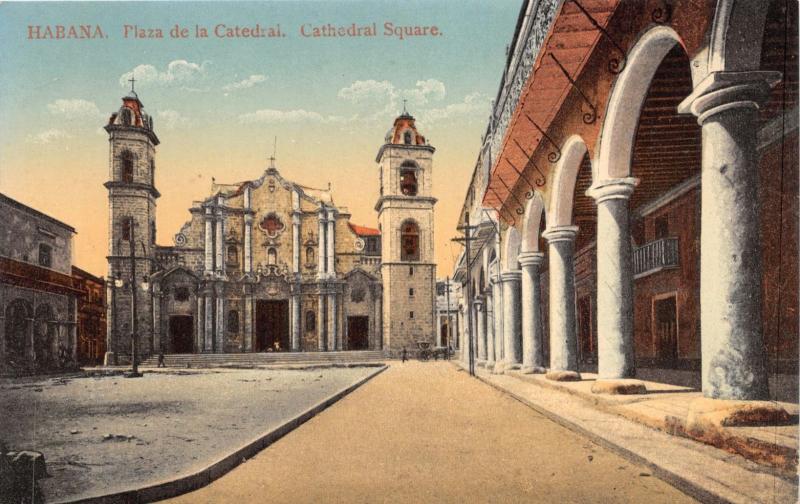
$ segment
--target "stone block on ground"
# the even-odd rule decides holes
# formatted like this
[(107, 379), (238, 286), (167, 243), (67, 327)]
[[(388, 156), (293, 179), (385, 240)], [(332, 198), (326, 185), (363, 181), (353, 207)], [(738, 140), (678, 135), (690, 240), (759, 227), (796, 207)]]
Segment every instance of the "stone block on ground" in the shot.
[(592, 385), (591, 389), (592, 393), (598, 394), (621, 395), (630, 395), (645, 394), (647, 393), (647, 389), (644, 383), (638, 380), (628, 379), (604, 380), (599, 379)]
[(546, 379), (553, 381), (581, 381), (581, 376), (578, 372), (572, 371), (558, 370), (554, 370), (549, 372), (545, 375)]

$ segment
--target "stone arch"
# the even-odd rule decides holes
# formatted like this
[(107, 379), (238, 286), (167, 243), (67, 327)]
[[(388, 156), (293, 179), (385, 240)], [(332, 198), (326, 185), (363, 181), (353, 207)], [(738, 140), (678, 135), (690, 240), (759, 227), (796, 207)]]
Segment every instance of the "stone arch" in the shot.
[(541, 194), (537, 191), (532, 199), (527, 202), (523, 219), (522, 238), (522, 243), (521, 248), (522, 252), (539, 252), (539, 233), (541, 220), (544, 215), (544, 202)]
[(615, 178), (629, 177), (631, 172), (631, 163), (636, 133), (642, 108), (653, 78), (664, 58), (677, 43), (683, 45), (681, 38), (672, 28), (665, 26), (657, 26), (643, 33), (628, 54), (626, 67), (617, 78), (613, 86), (601, 131), (597, 159), (593, 167), (594, 182)]
[(409, 218), (404, 220), (398, 228), (400, 248), (400, 260), (406, 262), (413, 262), (420, 261), (421, 257), (421, 238), (420, 225), (413, 219)]
[(515, 271), (520, 269), (518, 258), (521, 247), (521, 239), (520, 234), (515, 227), (509, 227), (506, 232), (503, 242), (503, 252), (501, 258), (503, 268), (502, 271)]
[(718, 0), (711, 29), (708, 59), (708, 73), (720, 71), (737, 71), (758, 70), (760, 64), (763, 36), (766, 21), (767, 9), (762, 2), (729, 0)]
[(550, 203), (547, 214), (547, 228), (559, 226), (570, 225), (572, 221), (573, 194), (578, 173), (584, 158), (588, 151), (585, 141), (578, 135), (571, 135), (564, 143), (562, 147), (562, 156), (556, 169), (552, 191), (550, 198)]

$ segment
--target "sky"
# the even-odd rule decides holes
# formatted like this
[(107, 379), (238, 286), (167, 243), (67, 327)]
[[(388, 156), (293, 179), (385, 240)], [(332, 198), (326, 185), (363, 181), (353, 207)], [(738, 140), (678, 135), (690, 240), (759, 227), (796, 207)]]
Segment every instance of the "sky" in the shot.
[[(256, 179), (263, 173), (276, 146), (276, 165), (285, 178), (311, 187), (331, 187), (336, 205), (347, 207), (355, 224), (377, 227), (378, 168), (374, 160), (384, 136), (406, 101), (419, 129), (434, 147), (435, 249), (439, 277), (449, 274), (460, 247), (451, 240), (503, 70), (506, 46), (511, 40), (521, 1), (413, 0), (400, 3), (341, 1), (218, 2), (0, 3), (0, 192), (76, 227), (72, 263), (100, 276), (107, 272), (107, 219), (108, 140), (102, 127), (130, 88), (129, 75), (135, 75), (135, 89), (153, 120), (159, 140), (156, 161), (158, 244), (173, 245), (173, 236), (188, 219), (191, 203), (209, 194), (212, 176), (221, 184)], [(103, 36), (91, 39), (31, 39), (29, 26), (53, 26), (98, 25)], [(338, 26), (377, 24), (377, 37), (303, 37), (300, 33), (329, 23)], [(285, 36), (270, 38), (223, 38), (214, 36), (214, 26), (251, 27), (279, 28)], [(437, 26), (440, 35), (404, 38), (383, 34), (386, 21), (396, 26)], [(169, 37), (174, 25), (187, 29), (188, 38)], [(164, 38), (134, 38), (141, 28), (146, 36), (160, 29)], [(196, 26), (208, 28), (209, 38), (195, 38)]]

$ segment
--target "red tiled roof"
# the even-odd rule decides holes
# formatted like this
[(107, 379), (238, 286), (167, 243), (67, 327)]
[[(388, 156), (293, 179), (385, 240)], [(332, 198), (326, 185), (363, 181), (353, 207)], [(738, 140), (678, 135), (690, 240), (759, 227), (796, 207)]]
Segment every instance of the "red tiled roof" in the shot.
[(380, 231), (376, 229), (357, 225), (350, 223), (349, 224), (350, 229), (356, 234), (360, 236), (380, 236)]

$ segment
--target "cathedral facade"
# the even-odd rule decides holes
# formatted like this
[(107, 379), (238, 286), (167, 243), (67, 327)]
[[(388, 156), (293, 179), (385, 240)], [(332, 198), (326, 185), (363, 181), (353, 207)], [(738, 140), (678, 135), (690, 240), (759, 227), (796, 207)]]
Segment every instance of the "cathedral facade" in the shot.
[(347, 208), (335, 204), (330, 190), (312, 188), (290, 181), (279, 172), (273, 160), (259, 178), (230, 184), (213, 183), (210, 192), (190, 206), (190, 219), (175, 233), (173, 246), (156, 245), (156, 147), (159, 143), (152, 122), (135, 92), (131, 91), (106, 126), (110, 144), (109, 223), (108, 363), (129, 361), (135, 339), (140, 357), (157, 353), (214, 353), (284, 351), (384, 350), (389, 356), (416, 347), (419, 341), (434, 343), (435, 267), (433, 260), (433, 198), (431, 194), (432, 148), (416, 129), (413, 117), (405, 113), (396, 119), (377, 155), (382, 188), (376, 206), (380, 230), (352, 224)]

